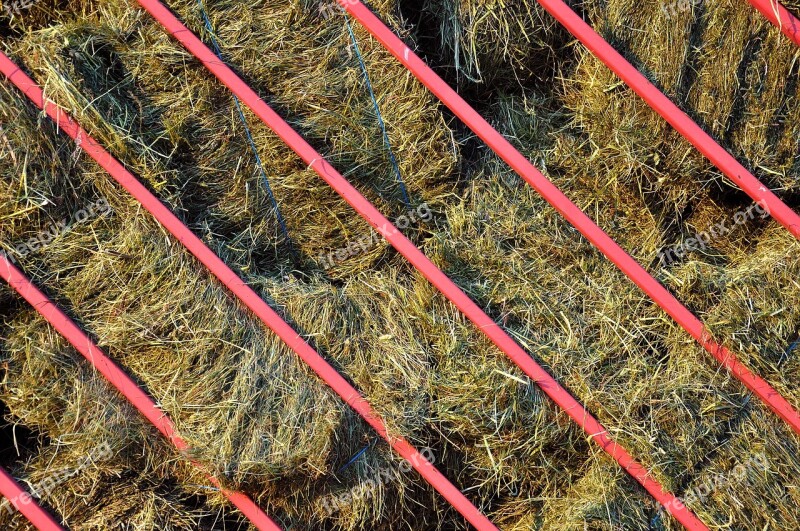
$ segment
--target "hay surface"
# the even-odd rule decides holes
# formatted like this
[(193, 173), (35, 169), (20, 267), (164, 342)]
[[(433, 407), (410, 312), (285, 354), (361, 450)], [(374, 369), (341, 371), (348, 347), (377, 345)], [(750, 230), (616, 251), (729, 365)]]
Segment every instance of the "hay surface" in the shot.
[[(5, 46), (60, 105), (64, 105), (365, 394), (395, 432), (431, 449), (440, 469), (503, 529), (678, 529), (676, 524), (419, 275), (382, 242), (324, 269), (319, 257), (369, 234), (369, 228), (249, 112), (247, 119), (297, 253), (291, 256), (278, 228), (230, 95), (142, 12), (125, 2), (41, 4), (42, 13), (13, 24)], [(288, 529), (466, 529), (463, 520), (413, 473), (404, 473), (386, 445), (160, 227), (6, 83), (0, 83), (0, 245), (168, 411), (204, 466), (231, 487), (247, 492)], [(406, 231), (426, 253), (604, 423), (611, 433), (714, 529), (790, 529), (799, 526), (797, 439), (526, 185), (446, 116), (435, 100), (359, 28), (355, 29), (413, 205), (428, 204), (434, 216)], [(431, 2), (424, 13), (435, 13), (434, 40), (445, 48), (422, 50), (491, 96), (477, 102), (481, 110), (581, 207), (703, 319), (713, 331), (795, 404), (800, 403), (798, 352), (788, 348), (799, 336), (798, 244), (771, 220), (752, 220), (668, 266), (659, 263), (659, 253), (747, 207), (749, 202), (595, 60), (575, 46), (532, 3)], [(32, 485), (76, 463), (102, 440), (113, 447), (112, 457), (75, 475), (42, 499), (73, 528), (224, 529), (245, 525), (218, 494), (138, 417), (42, 319), (0, 286), (1, 400), (9, 410), (6, 421), (33, 430), (36, 445), (13, 460), (13, 472)], [(742, 3), (721, 2), (667, 20), (658, 7), (615, 0), (583, 3), (590, 20), (732, 151), (798, 209), (797, 50)], [(341, 13), (326, 17), (317, 4), (265, 0), (246, 7), (226, 0), (205, 3), (228, 61), (385, 213), (394, 218), (405, 211)], [(101, 198), (111, 209), (55, 236), (45, 248), (21, 255), (15, 247)], [(374, 7), (408, 39), (432, 42), (409, 8), (386, 1)], [(197, 33), (203, 32), (195, 2), (170, 4)], [(738, 462), (754, 455), (765, 465), (732, 474)], [(0, 511), (0, 527), (25, 528), (23, 520)], [(699, 499), (689, 496), (711, 482), (715, 488)]]

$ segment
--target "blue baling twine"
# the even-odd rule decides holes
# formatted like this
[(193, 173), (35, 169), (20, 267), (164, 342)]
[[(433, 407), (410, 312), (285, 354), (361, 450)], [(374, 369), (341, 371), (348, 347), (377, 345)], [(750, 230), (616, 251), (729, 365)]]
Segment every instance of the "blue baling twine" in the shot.
[(397, 182), (399, 186), (403, 200), (407, 208), (411, 209), (411, 204), (397, 161), (393, 152), (387, 132), (371, 82), (370, 78), (353, 30), (345, 13), (345, 20), (353, 45), (356, 54), (358, 58), (373, 105), (386, 147), (388, 152), (389, 158), (394, 170)]
[(782, 362), (789, 358), (797, 346), (800, 345), (800, 338), (799, 338), (791, 344), (785, 352), (781, 359), (781, 363)]
[(800, 339), (799, 337), (796, 341), (791, 344), (787, 350), (787, 355), (791, 354), (794, 349), (799, 345), (800, 345)]
[[(292, 241), (289, 235), (288, 230), (278, 204), (273, 193), (255, 143), (249, 128), (239, 100), (237, 96), (233, 95), (234, 102), (244, 129), (247, 140), (252, 152), (259, 170), (264, 187), (275, 212), (276, 218), (283, 234), (291, 250), (293, 251)], [(222, 53), (216, 39), (215, 33), (212, 26), (209, 18), (204, 8), (202, 0), (197, 0), (201, 15), (203, 19), (205, 27), (209, 35), (215, 52), (221, 61), (224, 61)]]
[(360, 457), (378, 440), (374, 439), (358, 452), (346, 463), (337, 471), (337, 475), (354, 463)]

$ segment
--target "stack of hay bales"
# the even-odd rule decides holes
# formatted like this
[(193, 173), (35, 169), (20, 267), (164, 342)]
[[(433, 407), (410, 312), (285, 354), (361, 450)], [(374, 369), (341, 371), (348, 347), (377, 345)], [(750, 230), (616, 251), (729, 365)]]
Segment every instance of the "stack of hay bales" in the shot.
[[(89, 19), (69, 20), (26, 35), (13, 49), (56, 101), (70, 109), (103, 142), (201, 234), (262, 293), (286, 309), (284, 313), (366, 393), (396, 432), (433, 447), (437, 461), (464, 486), (475, 484), (467, 453), (501, 429), (515, 434), (504, 441), (513, 460), (527, 463), (518, 481), (549, 484), (546, 448), (560, 447), (567, 456), (586, 451), (565, 417), (554, 423), (555, 409), (529, 384), (521, 385), (510, 367), (440, 298), (381, 247), (373, 254), (390, 259), (377, 271), (354, 276), (340, 287), (321, 275), (312, 258), (327, 247), (338, 248), (368, 228), (264, 128), (251, 120), (251, 128), (289, 222), (289, 230), (310, 271), (304, 275), (287, 274), (289, 260), (274, 226), (229, 96), (197, 65), (185, 66), (187, 55), (144, 15), (123, 4), (103, 4)], [(11, 147), (34, 146), (30, 162), (5, 160), (7, 214), (20, 219), (18, 233), (4, 235), (11, 242), (26, 238), (54, 218), (68, 215), (88, 197), (107, 197), (113, 213), (59, 236), (43, 252), (17, 257), (26, 270), (129, 370), (171, 415), (203, 463), (233, 486), (245, 490), (287, 522), (344, 528), (395, 527), (404, 522), (436, 528), (454, 516), (412, 475), (401, 475), (367, 496), (354, 496), (332, 516), (323, 514), (325, 500), (354, 490), (391, 465), (391, 453), (380, 444), (341, 474), (335, 472), (373, 436), (275, 340), (240, 309), (105, 176), (44, 121), (42, 125), (11, 88), (3, 116), (23, 115)], [(295, 123), (341, 165), (368, 196), (390, 212), (401, 213), (370, 103), (340, 21), (319, 20), (315, 12), (274, 4), (263, 10), (262, 29), (246, 35), (271, 35), (273, 52), (241, 60), (245, 66), (261, 60), (263, 91), (286, 105)], [(3, 396), (14, 418), (58, 441), (69, 436), (100, 440), (97, 430), (111, 428), (116, 445), (124, 449), (106, 466), (138, 470), (143, 435), (130, 427), (104, 423), (104, 415), (89, 415), (76, 426), (81, 403), (68, 400), (72, 380), (91, 376), (57, 369), (82, 363), (63, 343), (47, 343), (49, 331), (34, 314), (13, 312), (8, 316), (11, 333), (3, 351), (9, 367)], [(381, 106), (413, 199), (436, 205), (459, 186), (452, 138), (430, 97), (371, 43), (362, 43), (378, 94), (394, 86), (392, 105)], [(148, 462), (159, 464), (154, 482), (178, 484), (186, 496), (204, 497), (203, 481), (186, 469), (169, 449), (146, 450)], [(497, 395), (497, 409), (487, 412), (452, 397), (453, 388)], [(62, 489), (46, 501), (59, 508), (71, 508), (85, 491)], [(95, 514), (63, 510), (72, 525), (115, 517), (94, 506)], [(38, 456), (17, 473), (34, 479), (49, 472)], [(317, 86), (305, 100), (297, 98), (299, 77), (311, 83), (328, 82), (327, 92)], [(71, 203), (48, 209), (30, 201), (34, 196), (70, 198)], [(37, 407), (45, 398), (55, 401), (53, 417), (37, 420)], [(492, 469), (480, 495), (488, 500), (501, 480)], [(119, 402), (96, 392), (86, 400), (119, 408)], [(272, 31), (292, 14), (301, 20), (283, 34)], [(288, 60), (283, 56), (289, 38), (304, 50)], [(376, 262), (376, 256), (356, 256), (352, 261), (363, 270)], [(518, 426), (532, 415), (539, 419), (533, 436)], [(61, 383), (29, 377), (41, 372), (43, 363)], [(221, 24), (218, 36), (223, 47), (237, 49)], [(321, 81), (308, 65), (333, 69)], [(26, 167), (43, 169), (20, 181)], [(327, 27), (332, 42), (307, 47), (325, 37)], [(244, 15), (227, 13), (225, 20), (241, 21)], [(430, 507), (420, 518), (415, 507)], [(124, 419), (139, 427), (135, 414)], [(471, 459), (487, 460), (483, 450)], [(450, 371), (436, 371), (457, 361)]]
[[(686, 9), (662, 9), (661, 2), (644, 5), (626, 0), (584, 3), (597, 30), (735, 156), (782, 195), (791, 198), (797, 191), (800, 172), (797, 89), (799, 51), (758, 12), (743, 2), (704, 2)], [(743, 204), (744, 198), (737, 195), (712, 166), (598, 60), (583, 48), (575, 71), (564, 84), (565, 104), (574, 112), (576, 125), (588, 133), (591, 143), (598, 148), (597, 156), (605, 161), (609, 178), (635, 183), (647, 194), (657, 195), (670, 217), (680, 220), (707, 198)]]
[[(219, 253), (237, 262), (245, 262), (248, 270), (287, 260), (286, 246), (274, 246), (279, 232), (230, 94), (201, 68), (184, 69), (187, 53), (143, 12), (125, 4), (119, 6), (97, 5), (101, 25), (84, 16), (44, 30), (21, 43), (18, 52), (27, 56), (38, 79), (52, 79), (51, 93), (59, 102), (75, 109), (85, 109), (80, 118), (97, 122), (95, 134), (178, 209), (195, 218), (186, 220), (224, 234), (238, 235)], [(351, 168), (346, 176), (395, 218), (404, 210), (362, 74), (339, 11), (326, 19), (312, 6), (270, 3), (258, 6), (219, 2), (206, 5), (228, 60), (276, 107), (290, 113), (290, 121), (337, 166)], [(366, 39), (364, 30), (356, 31), (377, 94), (381, 94), (382, 113), (414, 205), (451, 191), (456, 148), (430, 95), (376, 43)], [(278, 202), (287, 213), (288, 228), (302, 263), (310, 265), (322, 254), (340, 248), (368, 231), (365, 222), (342, 215), (349, 207), (247, 110), (247, 118)], [(344, 260), (329, 272), (333, 277), (362, 270), (384, 255), (382, 245), (354, 259)], [(174, 6), (191, 28), (202, 34), (202, 21), (195, 2)], [(139, 134), (150, 148), (136, 152), (126, 142), (127, 135)], [(59, 58), (60, 65), (35, 60), (43, 56)], [(413, 129), (400, 124), (418, 124)]]
[[(369, 234), (369, 227), (249, 112), (245, 113), (298, 254), (293, 259), (277, 227), (230, 95), (147, 16), (126, 2), (89, 4), (19, 33), (8, 45), (54, 100), (68, 108), (366, 395), (395, 432), (431, 449), (438, 467), (504, 529), (674, 529), (678, 526), (442, 297), (382, 242), (325, 270), (317, 257)], [(202, 463), (227, 484), (248, 493), (289, 529), (464, 529), (463, 520), (412, 472), (404, 474), (392, 452), (289, 351), (107, 177), (6, 83), (0, 83), (0, 117), (8, 144), (0, 163), (0, 242), (22, 242), (96, 200), (107, 199), (111, 211), (76, 225), (41, 250), (16, 257), (25, 270), (130, 372), (172, 417)], [(356, 31), (414, 207), (425, 201), (435, 215), (408, 230), (429, 256), (556, 376), (653, 474), (711, 525), (793, 528), (800, 519), (791, 479), (800, 473), (796, 438), (527, 186), (485, 149), (474, 149), (414, 79), (356, 26)], [(458, 31), (440, 31), (466, 75), (504, 87), (481, 105), (498, 127), (625, 248), (653, 271), (796, 404), (798, 356), (780, 355), (798, 333), (797, 243), (771, 221), (753, 221), (676, 263), (658, 268), (658, 253), (714, 220), (729, 218), (745, 201), (591, 57), (582, 54), (557, 91), (532, 86), (525, 42), (540, 42), (564, 61), (573, 57), (547, 37), (556, 27), (537, 7), (520, 2), (530, 17), (514, 22), (520, 11), (464, 2), (434, 5)], [(73, 469), (101, 441), (110, 443), (110, 456), (70, 477), (42, 498), (76, 529), (103, 529), (123, 519), (146, 529), (229, 528), (241, 522), (220, 496), (137, 416), (36, 313), (17, 303), (3, 309), (1, 399), (10, 410), (9, 419), (41, 434), (40, 448), (16, 460), (14, 473), (34, 485), (63, 468)], [(392, 218), (404, 211), (363, 79), (340, 12), (271, 0), (250, 6), (228, 1), (205, 3), (229, 62), (364, 193)], [(622, 34), (621, 15), (634, 16), (633, 6), (621, 1), (585, 5), (598, 28), (616, 28), (615, 41), (642, 56), (693, 112), (704, 115), (735, 152), (775, 171), (771, 182), (792, 192), (797, 173), (792, 156), (794, 97), (785, 63), (795, 51), (762, 27), (769, 67), (757, 87), (739, 88), (700, 70), (688, 83), (686, 60), (734, 74), (741, 31), (724, 33), (686, 17), (681, 34), (663, 19), (648, 37)], [(748, 8), (710, 7), (705, 16), (742, 29)], [(195, 32), (204, 32), (195, 3), (170, 4)], [(378, 4), (381, 15), (410, 38), (394, 4)], [(687, 60), (688, 39), (716, 38)], [(783, 127), (766, 133), (763, 119), (781, 115)], [(20, 518), (0, 513), (0, 525), (25, 527)], [(735, 79), (757, 79), (756, 60)], [(741, 109), (736, 123), (721, 122), (730, 108)], [(743, 481), (759, 496), (736, 494)], [(500, 40), (489, 39), (489, 27), (500, 28)], [(638, 5), (636, 19), (652, 8)]]
[[(312, 522), (322, 518), (316, 498), (355, 484), (389, 465), (391, 452), (381, 445), (341, 476), (333, 473), (370, 438), (366, 429), (281, 343), (235, 305), (147, 216), (50, 126), (36, 119), (12, 88), (4, 87), (3, 116), (15, 124), (11, 147), (20, 156), (4, 159), (4, 213), (19, 222), (3, 234), (5, 241), (21, 241), (54, 220), (72, 213), (90, 196), (108, 197), (114, 214), (59, 236), (42, 252), (17, 258), (155, 396), (212, 471), (276, 510), (289, 521)], [(287, 317), (317, 337), (316, 342), (355, 380), (380, 407), (380, 396), (418, 397), (386, 414), (394, 431), (411, 434), (426, 418), (417, 411), (425, 397), (408, 378), (426, 376), (426, 354), (413, 335), (388, 335), (383, 314), (397, 305), (362, 310), (320, 275), (315, 257), (369, 231), (367, 225), (355, 215), (267, 129), (248, 116), (274, 189), (289, 221), (289, 232), (313, 278), (298, 279), (284, 274), (291, 261), (277, 231), (230, 96), (199, 67), (185, 68), (186, 53), (144, 14), (125, 3), (96, 6), (97, 11), (28, 34), (14, 43), (16, 55), (27, 57), (33, 76), (46, 86), (49, 96), (75, 113), (92, 132), (198, 230), (221, 255), (281, 305), (288, 305)], [(220, 43), (228, 49), (235, 34), (272, 36), (270, 42), (248, 42), (272, 53), (258, 55), (253, 76), (275, 82), (261, 91), (298, 106), (290, 110), (310, 138), (331, 140), (327, 153), (360, 169), (350, 175), (368, 195), (396, 213), (402, 212), (366, 89), (340, 20), (321, 20), (317, 12), (275, 2), (264, 6), (259, 19), (229, 12), (226, 6), (209, 4), (243, 27), (220, 27)], [(384, 114), (409, 186), (418, 202), (446, 191), (455, 155), (449, 133), (428, 97), (400, 67), (376, 55), (377, 45), (364, 42), (376, 90), (400, 88)], [(62, 344), (47, 350), (47, 328), (27, 312), (9, 321), (11, 331), (38, 323), (40, 332), (10, 337), (4, 351), (9, 365), (5, 400), (14, 416), (58, 441), (69, 434), (93, 440), (91, 428), (60, 420), (79, 417), (78, 403), (62, 399), (54, 417), (37, 422), (33, 417), (43, 399), (70, 396), (69, 382), (82, 376), (56, 371), (63, 385), (24, 376), (41, 372), (32, 362), (60, 365), (75, 359)], [(348, 528), (409, 519), (416, 480), (406, 475), (374, 496), (356, 499), (332, 518)], [(147, 458), (162, 466), (154, 481), (180, 485), (194, 496), (204, 496), (203, 481), (184, 470), (172, 453), (162, 448)], [(366, 268), (386, 253), (381, 244), (330, 273)], [(136, 455), (142, 442), (133, 429), (115, 427), (115, 441)], [(374, 358), (392, 346), (401, 352), (408, 368)], [(422, 117), (418, 130), (394, 132), (399, 117)], [(295, 98), (300, 81), (318, 83), (305, 99)], [(395, 281), (387, 277), (382, 297), (396, 301)], [(47, 473), (39, 459), (32, 461), (30, 477)], [(56, 493), (63, 508), (76, 499), (66, 490)], [(142, 466), (122, 455), (117, 465), (136, 470)], [(59, 198), (56, 207), (35, 202), (40, 198)], [(386, 497), (385, 507), (373, 512), (371, 506)], [(86, 417), (104, 427), (102, 414)], [(20, 147), (34, 146), (27, 161)], [(330, 345), (326, 332), (341, 340)], [(32, 348), (42, 359), (29, 359)], [(436, 524), (438, 500), (431, 513)], [(371, 355), (362, 346), (376, 345)], [(297, 49), (289, 54), (287, 40)]]
[[(726, 441), (744, 413), (762, 419), (773, 433), (783, 433), (776, 444), (789, 453), (796, 444), (782, 422), (748, 397), (741, 385), (719, 372), (716, 362), (658, 310), (648, 299), (561, 220), (539, 197), (490, 157), (466, 201), (447, 212), (452, 233), (440, 235), (447, 272), (456, 278), (557, 375), (637, 457), (641, 458), (663, 484), (680, 493)], [(504, 130), (534, 157), (542, 155), (553, 179), (584, 209), (642, 262), (654, 259), (662, 243), (657, 216), (649, 212), (647, 203), (632, 187), (606, 181), (595, 165), (580, 165), (580, 160), (592, 160), (589, 154), (573, 151), (576, 142), (561, 129), (549, 132), (549, 146), (535, 126), (524, 130), (513, 126)], [(517, 500), (507, 509), (513, 514), (527, 514), (518, 528), (530, 528), (530, 514), (539, 514), (547, 527), (581, 528), (587, 522), (612, 530), (617, 525), (638, 528), (657, 516), (657, 512), (632, 493), (626, 481), (605, 484), (599, 478), (612, 482), (613, 470), (605, 459), (597, 459), (563, 497), (554, 499), (538, 512)], [(529, 114), (528, 124), (558, 124), (563, 118), (547, 116), (548, 102), (529, 97), (527, 101), (510, 100), (498, 110), (501, 118)], [(773, 495), (792, 475), (786, 469), (762, 480), (761, 487)], [(797, 271), (796, 267), (785, 271), (772, 271), (768, 286), (779, 292)], [(782, 461), (782, 453), (768, 453), (769, 458), (793, 471), (796, 463)], [(789, 510), (772, 522), (796, 522), (797, 513)], [(772, 248), (785, 251), (793, 245), (789, 236)], [(704, 515), (703, 500), (693, 500), (691, 508)], [(780, 315), (784, 327), (793, 322), (791, 311)], [(791, 387), (789, 371), (783, 380), (773, 377), (771, 381)], [(749, 442), (754, 449), (770, 440), (763, 438)], [(780, 294), (787, 308), (793, 293)], [(725, 521), (715, 513), (708, 522)], [(786, 336), (772, 338), (777, 346)], [(737, 455), (722, 452), (730, 460)], [(746, 510), (758, 512), (752, 503)]]
[[(762, 215), (741, 216), (754, 210), (752, 200), (734, 188), (719, 172), (629, 90), (623, 88), (598, 61), (585, 51), (572, 78), (564, 83), (565, 103), (574, 112), (575, 122), (588, 137), (593, 165), (604, 180), (639, 190), (656, 216), (664, 238), (659, 251), (682, 245), (697, 233), (708, 232), (721, 222), (726, 228), (706, 245), (664, 263), (651, 254), (644, 258), (652, 261), (653, 269), (674, 292), (707, 321), (712, 331), (745, 355), (745, 359), (792, 398), (798, 397), (789, 366), (778, 367), (779, 363), (796, 363), (786, 352), (800, 332), (796, 303), (800, 294), (796, 281), (798, 243), (779, 225)], [(796, 211), (800, 186), (800, 110), (798, 103), (798, 70), (800, 51), (746, 3), (707, 3), (668, 15), (656, 6), (648, 8), (625, 1), (589, 4), (595, 25), (691, 115)], [(630, 21), (641, 21), (640, 27), (631, 27)]]
[[(589, 187), (599, 184), (611, 189), (625, 188), (640, 196), (657, 222), (655, 233), (660, 234), (659, 253), (674, 247), (722, 222), (731, 230), (682, 258), (663, 265), (658, 253), (628, 247), (729, 346), (795, 404), (800, 403), (796, 378), (798, 354), (790, 348), (800, 333), (797, 249), (798, 243), (777, 223), (757, 217), (737, 225), (738, 213), (753, 208), (750, 199), (734, 189), (712, 166), (587, 51), (581, 51), (575, 71), (563, 82), (564, 102), (584, 136), (583, 151), (568, 153), (553, 164), (556, 181), (565, 170), (587, 175)], [(706, 3), (667, 15), (658, 4), (642, 5), (626, 1), (586, 2), (594, 26), (735, 156), (798, 211), (797, 190), (800, 177), (800, 131), (798, 123), (798, 49), (744, 2)], [(718, 450), (697, 454), (703, 459), (690, 466), (676, 489), (681, 497), (698, 490), (698, 485), (714, 484), (713, 492), (686, 503), (707, 521), (755, 528), (796, 526), (795, 493), (788, 478), (797, 472), (796, 439), (773, 415), (750, 399), (740, 402), (741, 412), (719, 426)], [(752, 455), (767, 457), (767, 471), (757, 463), (746, 468), (749, 491), (759, 495), (742, 497), (742, 479), (730, 480), (737, 458), (747, 463)], [(683, 362), (696, 348), (674, 343), (671, 355)], [(613, 224), (600, 222), (616, 239), (621, 235)]]

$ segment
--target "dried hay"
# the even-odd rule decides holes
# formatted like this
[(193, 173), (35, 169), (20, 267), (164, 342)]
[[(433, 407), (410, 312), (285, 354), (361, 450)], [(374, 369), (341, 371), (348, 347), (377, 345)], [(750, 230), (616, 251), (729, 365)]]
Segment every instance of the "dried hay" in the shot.
[[(420, 276), (382, 242), (324, 269), (318, 258), (370, 233), (368, 227), (250, 113), (246, 116), (298, 254), (290, 256), (264, 192), (230, 95), (142, 12), (124, 2), (108, 2), (50, 11), (47, 19), (15, 27), (6, 44), (55, 100), (69, 109), (364, 393), (392, 428), (433, 451), (437, 465), (504, 529), (675, 529), (671, 519)], [(0, 83), (0, 243), (170, 414), (200, 461), (229, 486), (246, 491), (289, 529), (463, 529), (465, 523), (413, 473), (404, 473), (388, 448), (277, 339), (233, 299), (161, 228), (6, 83)], [(427, 203), (434, 215), (408, 229), (427, 254), (574, 393), (653, 474), (712, 526), (792, 528), (800, 521), (793, 479), (800, 474), (795, 437), (529, 188), (449, 119), (428, 93), (360, 29), (355, 28), (413, 204)], [(800, 403), (797, 353), (787, 349), (798, 337), (798, 244), (772, 221), (753, 219), (671, 264), (660, 264), (659, 254), (749, 205), (711, 167), (596, 61), (575, 47), (563, 49), (553, 22), (530, 4), (430, 3), (427, 7), (452, 25), (437, 32), (461, 73), (495, 89), (480, 109), (575, 201), (795, 404)], [(42, 498), (75, 529), (105, 529), (122, 519), (139, 529), (229, 529), (243, 524), (219, 495), (136, 415), (45, 322), (2, 287), (0, 291), (2, 378), (0, 399), (8, 409), (7, 420), (37, 433), (36, 445), (12, 461), (14, 473), (32, 485), (78, 463), (102, 440), (112, 445), (112, 457), (71, 477)], [(668, 23), (658, 8), (621, 1), (584, 3), (593, 22), (643, 65), (652, 76), (797, 208), (796, 50), (743, 6), (715, 5)], [(206, 4), (228, 60), (363, 192), (393, 218), (404, 211), (360, 70), (340, 14), (325, 17), (318, 4), (267, 1), (248, 7), (222, 0)], [(112, 209), (55, 236), (45, 248), (20, 255), (14, 247), (103, 198)], [(731, 476), (737, 461), (764, 454), (768, 466), (744, 470), (748, 496)], [(409, 39), (415, 37), (397, 5), (387, 1), (376, 8)], [(196, 32), (203, 28), (194, 2), (171, 5)], [(552, 53), (562, 60), (560, 84), (548, 89), (534, 80), (554, 73)], [(653, 29), (625, 30), (622, 22), (655, 20)], [(0, 526), (25, 528), (20, 518), (0, 512)], [(713, 494), (687, 500), (713, 477)], [(531, 15), (514, 25), (521, 6)]]

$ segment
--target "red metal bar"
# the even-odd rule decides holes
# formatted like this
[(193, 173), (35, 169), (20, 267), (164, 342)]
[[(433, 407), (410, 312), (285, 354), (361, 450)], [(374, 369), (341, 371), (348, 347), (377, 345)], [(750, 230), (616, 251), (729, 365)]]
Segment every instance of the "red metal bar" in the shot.
[(23, 489), (21, 485), (2, 467), (0, 467), (0, 494), (23, 515), (40, 531), (64, 531), (64, 529), (49, 513), (45, 511), (29, 493)]
[[(77, 350), (146, 418), (188, 459), (190, 447), (176, 432), (173, 422), (139, 386), (112, 360), (66, 315), (48, 298), (4, 255), (0, 253), (0, 276), (35, 309)], [(246, 495), (223, 488), (216, 478), (206, 473), (209, 481), (223, 493), (253, 524), (258, 530), (281, 531), (280, 527), (276, 524)], [(204, 467), (196, 461), (190, 458), (191, 463), (205, 472)], [(0, 60), (0, 67), (4, 56)]]
[(748, 0), (750, 4), (760, 11), (770, 22), (776, 26), (797, 45), (800, 46), (800, 21), (778, 1), (774, 0)]
[[(359, 0), (341, 0), (343, 6), (357, 20), (474, 132), (499, 156), (539, 193), (568, 221), (575, 227), (654, 301), (679, 324), (725, 368), (755, 394), (771, 409), (789, 424), (796, 433), (800, 435), (800, 416), (790, 403), (763, 379), (749, 371), (731, 351), (715, 341), (700, 320), (626, 252), (568, 198), (448, 85), (366, 7)], [(761, 205), (765, 208), (779, 208), (779, 212), (797, 216), (764, 187)], [(799, 224), (791, 226), (795, 236), (800, 228)], [(774, 198), (770, 204), (768, 197)]]
[(488, 316), (432, 262), (315, 150), (285, 121), (186, 27), (159, 0), (139, 0), (140, 4), (149, 12), (220, 80), (313, 169), (399, 252), (488, 337), (596, 442), (679, 520), (690, 529), (707, 529), (697, 517), (649, 475), (649, 471), (631, 457), (629, 453), (609, 436), (606, 429), (565, 389)]
[[(41, 88), (0, 51), (0, 69), (9, 79), (15, 85), (51, 117), (62, 130), (68, 135), (138, 201), (221, 282), (266, 325), (274, 332), (327, 384), (389, 443), (394, 450), (402, 457), (457, 510), (480, 531), (488, 531), (497, 529), (466, 497), (413, 446), (406, 439), (390, 434), (384, 422), (355, 388), (351, 385), (266, 303), (121, 164), (64, 111), (52, 102), (44, 100)], [(233, 498), (234, 503), (241, 500)], [(216, 57), (209, 51), (216, 62)]]

